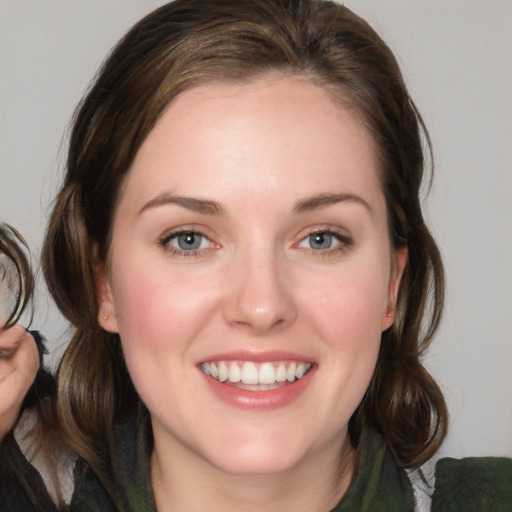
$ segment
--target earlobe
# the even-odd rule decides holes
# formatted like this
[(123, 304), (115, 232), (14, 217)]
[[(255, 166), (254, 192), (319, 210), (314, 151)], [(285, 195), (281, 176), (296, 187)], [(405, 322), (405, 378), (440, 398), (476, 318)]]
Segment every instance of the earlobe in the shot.
[(118, 327), (114, 302), (109, 281), (103, 266), (97, 269), (96, 274), (96, 283), (98, 306), (98, 317), (97, 317), (99, 325), (105, 330), (109, 332), (116, 333), (118, 332)]
[(398, 295), (402, 278), (407, 264), (408, 256), (408, 247), (401, 247), (395, 250), (393, 257), (392, 272), (389, 283), (388, 298), (387, 308), (382, 323), (382, 331), (388, 329), (394, 322), (396, 316)]

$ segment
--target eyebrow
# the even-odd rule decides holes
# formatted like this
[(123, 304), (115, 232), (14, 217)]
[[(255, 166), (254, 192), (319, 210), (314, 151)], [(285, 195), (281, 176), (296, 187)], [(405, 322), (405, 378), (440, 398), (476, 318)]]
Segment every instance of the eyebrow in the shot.
[(145, 211), (156, 207), (170, 204), (174, 204), (196, 212), (208, 215), (221, 215), (225, 214), (225, 208), (218, 203), (214, 201), (177, 195), (172, 195), (164, 193), (151, 200), (143, 206), (139, 212), (139, 215)]
[[(207, 215), (225, 215), (225, 209), (222, 205), (214, 201), (178, 195), (173, 195), (164, 193), (147, 202), (139, 211), (139, 215), (145, 211), (156, 207), (170, 204), (174, 204), (193, 211)], [(293, 208), (293, 213), (304, 213), (335, 204), (348, 201), (357, 203), (363, 206), (372, 214), (373, 210), (367, 201), (356, 195), (348, 193), (321, 193), (298, 201)]]
[(303, 213), (322, 208), (342, 202), (353, 202), (361, 205), (367, 209), (371, 215), (373, 211), (369, 203), (362, 198), (356, 195), (348, 193), (321, 193), (311, 197), (303, 199), (297, 202), (293, 208), (294, 213)]

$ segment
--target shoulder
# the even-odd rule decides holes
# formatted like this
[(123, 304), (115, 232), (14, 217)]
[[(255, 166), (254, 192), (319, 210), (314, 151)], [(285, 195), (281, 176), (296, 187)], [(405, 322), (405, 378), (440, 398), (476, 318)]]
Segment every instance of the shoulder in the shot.
[(0, 446), (0, 510), (26, 512), (36, 511), (42, 509), (49, 512), (57, 509), (40, 472), (29, 462), (30, 458), (23, 450), (14, 434), (12, 432), (5, 437)]
[(64, 451), (57, 454), (52, 453), (51, 463), (34, 447), (30, 437), (30, 431), (36, 416), (29, 408), (23, 414), (14, 431), (0, 444), (0, 511), (33, 512), (43, 510), (47, 512), (58, 512), (60, 506), (64, 506), (75, 512), (113, 512), (117, 510), (107, 493), (86, 462), (77, 456)]
[(116, 496), (110, 494), (87, 462), (76, 455), (64, 452), (52, 455), (51, 468), (46, 458), (35, 450), (30, 438), (30, 432), (35, 420), (35, 413), (30, 408), (23, 413), (14, 431), (0, 446), (0, 511), (35, 512), (40, 509), (49, 512), (57, 512), (59, 497), (72, 512), (114, 512), (120, 510), (154, 511), (149, 476), (147, 472), (145, 446), (137, 446), (140, 434), (136, 424), (131, 420), (118, 426), (116, 430), (116, 445), (115, 450), (118, 456), (115, 462), (116, 471), (115, 480), (119, 487), (115, 489)]
[(435, 473), (435, 488), (432, 500), (432, 512), (444, 512), (464, 510), (466, 512), (506, 512), (510, 512), (512, 508), (512, 459), (497, 457), (474, 457), (461, 459), (445, 458), (438, 461)]

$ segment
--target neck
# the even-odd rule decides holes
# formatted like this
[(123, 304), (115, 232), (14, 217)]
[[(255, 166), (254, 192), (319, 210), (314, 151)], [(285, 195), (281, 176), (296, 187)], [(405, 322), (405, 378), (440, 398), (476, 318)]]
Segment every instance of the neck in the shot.
[(228, 510), (236, 510), (242, 512), (253, 512), (264, 510), (268, 512), (327, 512), (333, 509), (346, 492), (351, 482), (356, 462), (356, 453), (346, 435), (344, 440), (302, 461), (294, 467), (278, 474), (250, 475), (227, 474), (196, 455), (184, 459), (161, 449), (156, 443), (151, 458), (151, 476), (154, 495), (158, 512), (177, 512), (185, 510), (189, 512), (224, 512)]

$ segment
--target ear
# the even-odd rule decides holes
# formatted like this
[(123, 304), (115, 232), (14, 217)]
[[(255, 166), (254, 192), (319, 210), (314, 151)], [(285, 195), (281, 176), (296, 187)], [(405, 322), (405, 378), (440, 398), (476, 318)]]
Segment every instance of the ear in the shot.
[(392, 259), (391, 275), (390, 277), (388, 293), (388, 300), (387, 307), (382, 322), (382, 331), (388, 329), (394, 322), (396, 315), (397, 302), (401, 279), (405, 270), (408, 258), (408, 247), (400, 247), (393, 252)]
[(118, 331), (118, 325), (115, 308), (115, 304), (113, 298), (110, 283), (104, 265), (99, 265), (96, 269), (96, 289), (98, 304), (98, 322), (101, 327), (108, 332), (117, 333)]

